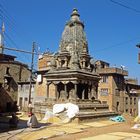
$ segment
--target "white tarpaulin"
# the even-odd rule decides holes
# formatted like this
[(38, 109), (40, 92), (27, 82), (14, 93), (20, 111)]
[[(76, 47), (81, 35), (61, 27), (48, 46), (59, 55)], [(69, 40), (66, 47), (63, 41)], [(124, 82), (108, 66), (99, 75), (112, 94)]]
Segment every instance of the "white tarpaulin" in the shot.
[(70, 119), (71, 119), (76, 116), (77, 113), (78, 115), (79, 111), (79, 107), (76, 105), (71, 103), (67, 103), (65, 104), (55, 104), (53, 107), (53, 114), (57, 114), (65, 111), (66, 112), (66, 116)]

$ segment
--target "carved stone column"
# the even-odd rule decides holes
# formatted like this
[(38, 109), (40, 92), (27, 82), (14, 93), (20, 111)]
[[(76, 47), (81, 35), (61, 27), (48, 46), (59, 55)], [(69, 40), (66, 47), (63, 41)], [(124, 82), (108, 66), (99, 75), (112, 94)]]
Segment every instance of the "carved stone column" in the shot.
[(49, 97), (49, 83), (47, 83), (47, 100)]
[(58, 90), (57, 86), (59, 82), (53, 82), (55, 86), (55, 99), (58, 100)]
[(97, 98), (96, 95), (97, 97), (96, 93), (96, 89), (95, 85), (92, 85), (91, 92), (91, 97), (94, 97), (96, 100)]
[(66, 99), (68, 94), (67, 91), (67, 86), (68, 85), (64, 84), (64, 90), (66, 95)]
[(58, 99), (57, 88), (57, 84), (55, 84), (55, 95), (56, 101)]
[(85, 89), (83, 89), (82, 94), (82, 100), (84, 100), (85, 96)]
[(88, 99), (91, 100), (91, 88), (92, 87), (88, 86)]
[(79, 99), (77, 93), (78, 83), (76, 83), (78, 82), (74, 83), (74, 94), (75, 100), (78, 100)]

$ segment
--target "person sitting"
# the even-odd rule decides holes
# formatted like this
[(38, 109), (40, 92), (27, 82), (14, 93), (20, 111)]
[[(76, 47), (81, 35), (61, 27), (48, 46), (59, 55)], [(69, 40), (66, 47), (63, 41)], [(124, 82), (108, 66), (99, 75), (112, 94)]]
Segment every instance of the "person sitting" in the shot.
[(38, 121), (36, 117), (32, 112), (30, 116), (30, 117), (27, 122), (27, 126), (31, 128), (35, 128), (38, 127)]
[(19, 120), (18, 119), (18, 118), (15, 113), (12, 113), (12, 118), (9, 119), (9, 127), (12, 128), (16, 128)]

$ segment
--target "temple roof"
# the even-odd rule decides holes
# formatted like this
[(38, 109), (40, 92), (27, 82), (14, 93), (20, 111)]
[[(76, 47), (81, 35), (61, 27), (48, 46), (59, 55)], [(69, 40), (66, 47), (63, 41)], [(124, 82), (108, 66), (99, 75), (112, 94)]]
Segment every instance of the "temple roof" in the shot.
[(86, 36), (84, 30), (84, 25), (82, 21), (80, 21), (80, 16), (77, 9), (73, 9), (70, 20), (66, 23), (64, 30), (62, 34), (62, 36), (59, 48), (59, 52), (67, 51), (70, 52), (71, 55), (72, 53), (77, 51), (80, 55), (80, 53), (84, 53), (88, 54), (88, 44), (86, 38)]

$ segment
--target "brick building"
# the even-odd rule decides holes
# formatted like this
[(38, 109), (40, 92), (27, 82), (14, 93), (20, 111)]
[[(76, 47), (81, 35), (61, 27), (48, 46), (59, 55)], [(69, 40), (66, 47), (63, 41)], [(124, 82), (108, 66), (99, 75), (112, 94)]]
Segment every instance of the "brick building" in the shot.
[[(5, 104), (3, 105), (6, 106), (6, 104), (10, 104), (8, 105), (9, 107), (11, 103), (12, 105), (14, 101), (17, 101), (18, 89), (18, 82), (23, 82), (24, 80), (24, 82), (28, 80), (30, 75), (30, 69), (29, 71), (28, 66), (20, 62), (15, 60), (16, 57), (14, 56), (1, 53), (0, 56), (0, 78), (2, 91), (6, 94), (3, 94), (4, 97), (7, 93), (9, 95), (11, 99), (6, 98), (9, 96), (6, 96), (4, 101), (5, 102), (1, 101), (1, 104)], [(10, 100), (11, 102), (8, 101)]]
[(138, 85), (137, 81), (133, 79), (126, 79), (126, 76), (128, 76), (128, 71), (124, 70), (121, 66), (121, 68), (114, 67), (110, 67), (109, 65), (110, 64), (103, 61), (97, 61), (96, 64), (97, 70), (98, 72), (101, 77), (101, 79), (99, 83), (98, 92), (98, 98), (103, 102), (101, 103), (105, 103), (109, 105), (109, 109), (112, 110), (116, 111), (120, 113), (121, 113), (125, 112), (130, 114), (136, 116), (138, 109), (138, 104), (137, 106), (138, 100), (138, 93), (140, 89), (140, 85)]
[(35, 94), (36, 101), (45, 101), (47, 95), (46, 91), (47, 93), (47, 88), (46, 83), (47, 85), (45, 74), (46, 76), (46, 73), (50, 70), (51, 62), (52, 57), (53, 59), (53, 54), (49, 52), (45, 52), (45, 53), (39, 56), (38, 63), (37, 79), (36, 86), (36, 96)]

